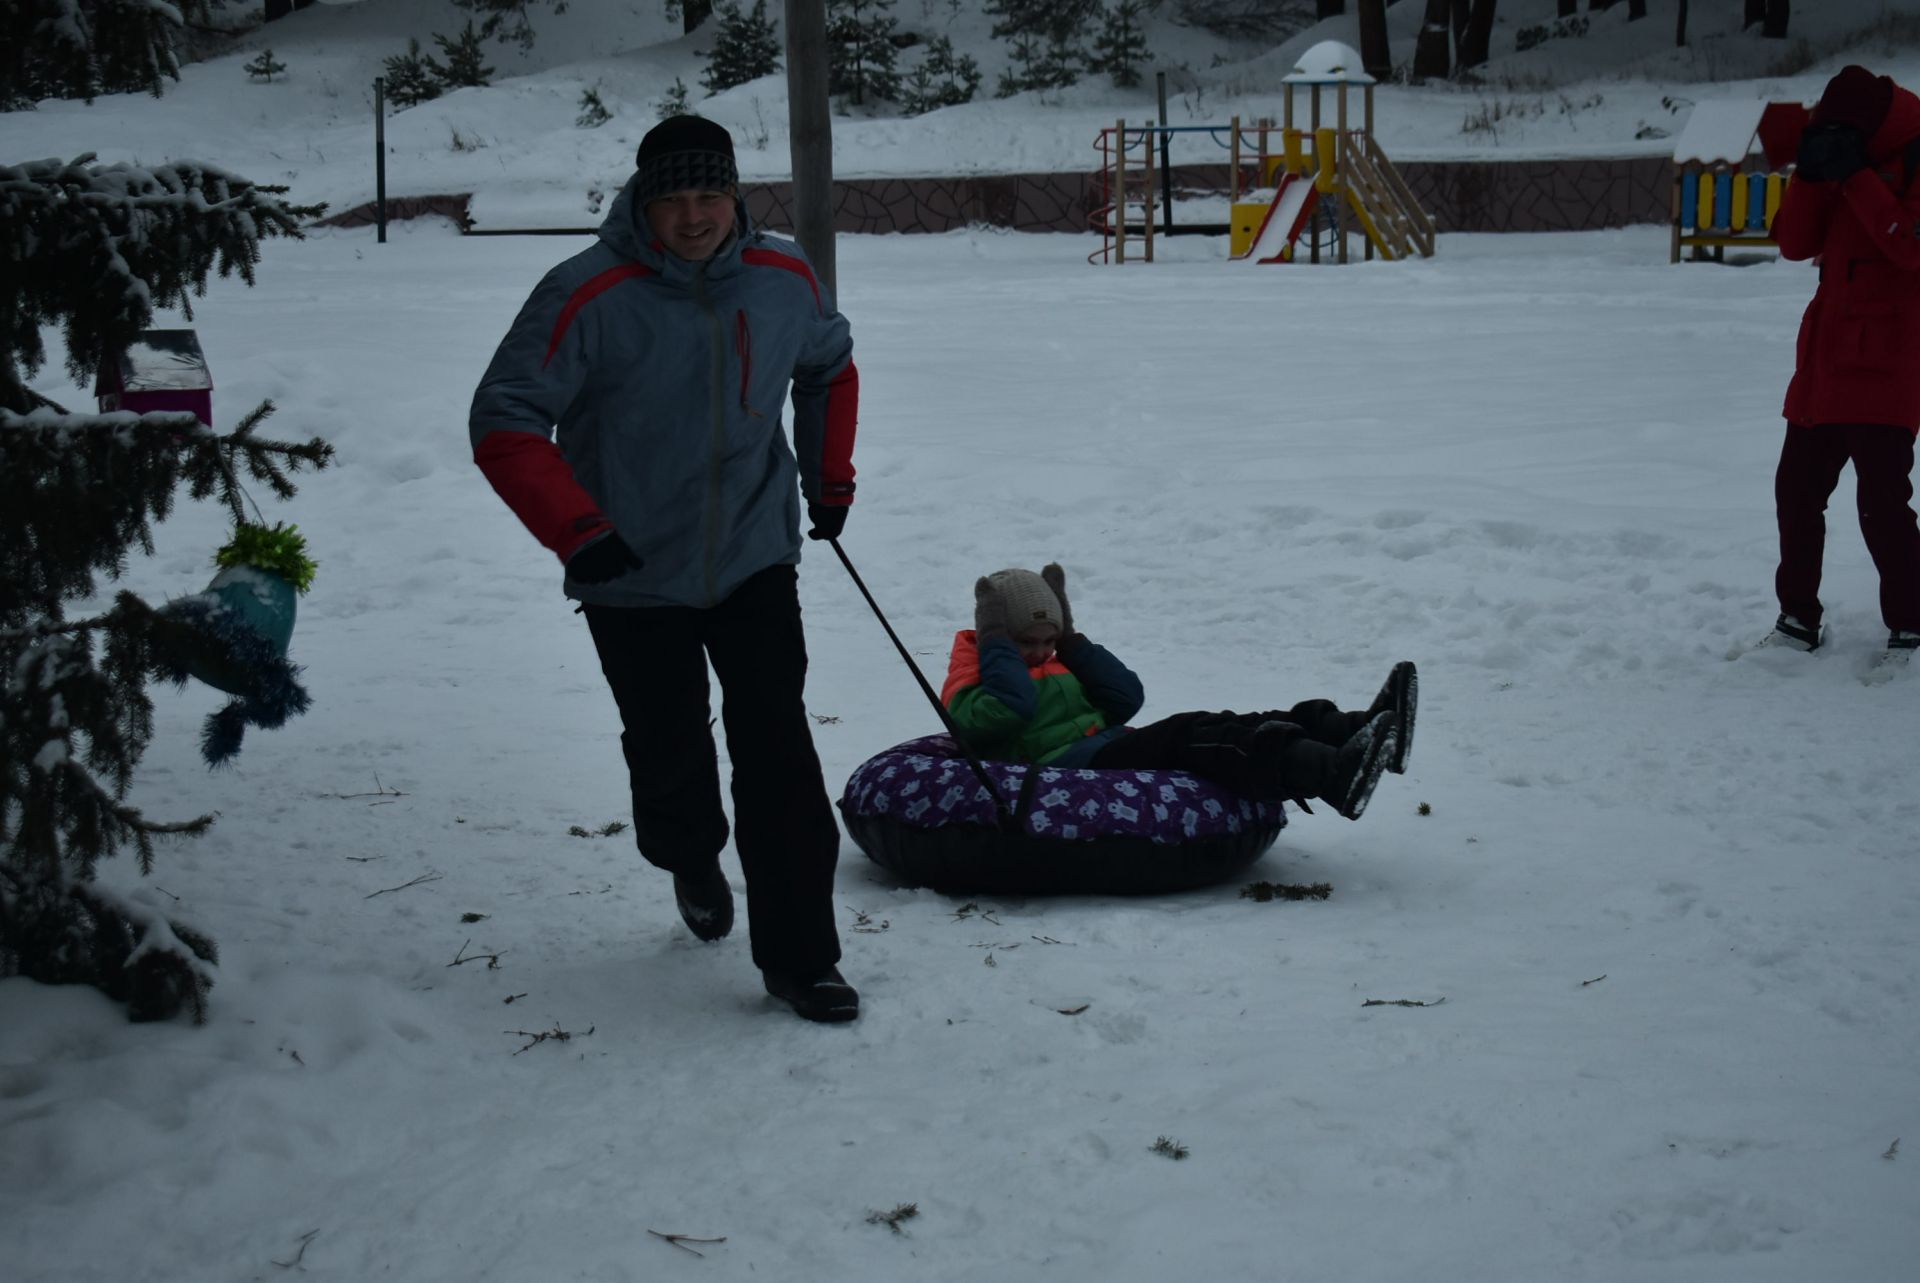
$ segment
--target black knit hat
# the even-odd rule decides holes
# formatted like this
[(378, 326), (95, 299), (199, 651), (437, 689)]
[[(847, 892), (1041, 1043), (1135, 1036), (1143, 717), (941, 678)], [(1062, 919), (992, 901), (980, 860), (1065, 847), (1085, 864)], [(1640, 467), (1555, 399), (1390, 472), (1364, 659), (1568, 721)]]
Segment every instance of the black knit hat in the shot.
[(683, 190), (725, 191), (734, 187), (738, 179), (732, 139), (723, 126), (699, 116), (683, 115), (664, 119), (644, 136), (637, 151), (635, 197), (642, 207), (648, 202)]

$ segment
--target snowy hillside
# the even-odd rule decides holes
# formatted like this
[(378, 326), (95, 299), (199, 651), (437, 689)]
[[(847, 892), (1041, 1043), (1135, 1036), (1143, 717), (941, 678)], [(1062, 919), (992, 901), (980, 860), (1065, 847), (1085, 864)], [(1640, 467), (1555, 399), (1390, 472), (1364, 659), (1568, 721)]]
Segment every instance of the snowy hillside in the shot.
[[(1691, 47), (1675, 51), (1670, 4), (1631, 24), (1624, 3), (1592, 17), (1588, 32), (1515, 52), (1519, 31), (1553, 24), (1554, 0), (1504, 0), (1481, 84), (1383, 88), (1379, 95), (1379, 138), (1395, 159), (1665, 154), (1687, 104), (1702, 94), (1810, 98), (1847, 56), (1864, 57), (1908, 80), (1920, 79), (1920, 7), (1909, 0), (1835, 0), (1797, 7), (1789, 42), (1739, 32), (1740, 0), (1692, 0)], [(519, 206), (562, 191), (569, 211), (584, 193), (616, 186), (630, 168), (633, 150), (676, 77), (690, 88), (695, 108), (733, 130), (748, 180), (787, 176), (785, 77), (773, 76), (704, 99), (699, 88), (709, 29), (684, 38), (657, 0), (576, 0), (564, 14), (537, 13), (535, 46), (491, 45), (496, 81), (396, 113), (387, 123), (390, 195), (467, 192)], [(0, 115), (0, 153), (18, 157), (99, 152), (103, 158), (154, 161), (185, 156), (216, 161), (257, 180), (291, 183), (296, 198), (347, 208), (373, 199), (372, 81), (409, 38), (457, 32), (468, 16), (449, 0), (364, 0), (353, 5), (318, 4), (253, 32), (223, 56), (189, 66), (160, 102), (137, 94), (81, 103), (45, 102), (37, 112)], [(835, 121), (836, 172), (844, 178), (1084, 171), (1098, 167), (1093, 138), (1116, 118), (1151, 119), (1156, 111), (1152, 81), (1120, 91), (1098, 76), (1059, 93), (989, 96), (1007, 56), (978, 0), (901, 0), (895, 10), (903, 32), (950, 36), (986, 73), (979, 101), (916, 118), (843, 116)], [(1274, 48), (1251, 47), (1174, 23), (1164, 14), (1150, 21), (1155, 67), (1168, 72), (1172, 124), (1215, 123), (1282, 113), (1280, 81), (1304, 48), (1325, 37), (1358, 43), (1351, 16), (1313, 24)], [(1405, 0), (1389, 9), (1393, 56), (1408, 63), (1422, 5)], [(270, 84), (250, 81), (241, 66), (268, 46), (290, 69)], [(578, 127), (582, 91), (593, 88), (615, 116), (599, 129)]]
[[(473, 467), (465, 417), (475, 382), (531, 287), (580, 237), (465, 238), (425, 221), (266, 245), (256, 288), (221, 280), (194, 306), (221, 425), (270, 396), (281, 436), (330, 438), (340, 461), (265, 515), (298, 523), (320, 565), (291, 642), (315, 705), (210, 775), (195, 744), (215, 692), (158, 690), (157, 733), (129, 799), (157, 818), (221, 815), (207, 838), (162, 847), (148, 879), (124, 856), (100, 866), (108, 885), (209, 932), (223, 950), (208, 1024), (134, 1025), (95, 991), (0, 980), (0, 1275), (8, 1283), (662, 1283), (1165, 1283), (1911, 1283), (1920, 1255), (1920, 800), (1910, 782), (1920, 674), (1875, 668), (1886, 636), (1848, 482), (1832, 498), (1824, 593), (1834, 641), (1818, 654), (1744, 650), (1774, 619), (1772, 478), (1808, 265), (1668, 266), (1665, 229), (1442, 239), (1433, 259), (1335, 268), (1241, 266), (1198, 237), (1168, 244), (1151, 268), (1090, 269), (1088, 236), (993, 233), (842, 238), (838, 279), (862, 374), (858, 493), (843, 546), (936, 684), (980, 573), (1062, 561), (1079, 624), (1141, 673), (1147, 712), (1368, 700), (1396, 659), (1420, 664), (1423, 704), (1410, 773), (1387, 778), (1360, 822), (1300, 813), (1245, 878), (1177, 897), (954, 898), (903, 886), (843, 842), (834, 898), (861, 1020), (809, 1026), (763, 996), (743, 935), (701, 946), (618, 825), (632, 818), (616, 715), (584, 624), (561, 595), (558, 570)], [(1920, 84), (1920, 49), (1839, 41), (1912, 4), (1799, 4), (1802, 54), (1729, 33), (1736, 2), (1694, 0), (1695, 53), (1663, 53), (1672, 9), (1515, 54), (1513, 29), (1553, 6), (1509, 0), (1484, 86), (1383, 89), (1380, 136), (1395, 156), (1632, 153), (1667, 95), (1811, 96), (1848, 56)], [(0, 115), (0, 156), (202, 157), (340, 206), (372, 196), (370, 78), (407, 37), (459, 25), (444, 0), (315, 6), (186, 71), (167, 94)], [(696, 80), (700, 54), (648, 0), (575, 1), (526, 56), (499, 49), (500, 79), (392, 118), (394, 191), (519, 195), (619, 181), (663, 83)], [(1151, 95), (1089, 84), (1053, 100), (984, 101), (921, 118), (836, 121), (842, 174), (1087, 168), (1098, 124), (1152, 113)], [(833, 792), (870, 755), (935, 728), (918, 688), (837, 561), (810, 543), (800, 572), (817, 742)], [(1180, 71), (1177, 120), (1271, 113), (1291, 49), (1241, 49), (1161, 24)], [(120, 584), (157, 601), (201, 587), (227, 518), (185, 498)], [(774, 77), (700, 105), (735, 129), (750, 177), (784, 174), (784, 86)], [(54, 334), (35, 389), (82, 407)], [(598, 130), (573, 125), (581, 89), (597, 85), (618, 118)], [(239, 65), (270, 43), (287, 80), (251, 84)], [(1252, 883), (1330, 886), (1326, 900), (1255, 899)], [(1522, 104), (1497, 131), (1460, 129), (1491, 103)], [(951, 13), (944, 1), (901, 0), (903, 26)], [(1393, 8), (1396, 57), (1411, 52), (1406, 0)], [(972, 3), (953, 20), (987, 61)]]

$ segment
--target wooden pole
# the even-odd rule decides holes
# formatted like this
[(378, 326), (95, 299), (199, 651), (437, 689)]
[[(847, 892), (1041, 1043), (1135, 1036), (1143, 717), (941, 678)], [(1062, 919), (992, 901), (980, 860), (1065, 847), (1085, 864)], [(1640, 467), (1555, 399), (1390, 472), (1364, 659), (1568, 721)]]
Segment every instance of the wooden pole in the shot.
[(1236, 115), (1231, 118), (1230, 169), (1230, 204), (1239, 202), (1241, 177), (1241, 152), (1240, 117)]
[(1116, 251), (1114, 260), (1118, 265), (1126, 262), (1127, 208), (1126, 167), (1126, 132), (1124, 120), (1119, 120), (1115, 127), (1115, 181), (1111, 215), (1116, 236)]
[(833, 160), (825, 13), (825, 0), (785, 0), (787, 71), (791, 165), (793, 176), (792, 200), (796, 238), (830, 296), (837, 298), (837, 279), (833, 216)]
[(384, 135), (384, 77), (377, 77), (374, 82), (374, 105), (376, 120), (376, 211), (377, 243), (386, 244), (386, 171)]
[[(1348, 85), (1343, 79), (1336, 88), (1336, 112), (1335, 157), (1337, 198), (1344, 203), (1350, 198), (1351, 192), (1348, 129)], [(1349, 260), (1345, 234), (1339, 238), (1337, 261), (1344, 266)], [(1366, 259), (1372, 259), (1372, 242), (1370, 238), (1366, 240)]]
[[(1145, 261), (1151, 264), (1154, 260), (1155, 228), (1156, 176), (1154, 152), (1156, 132), (1150, 125), (1143, 128), (1143, 138), (1145, 169), (1145, 198), (1143, 204), (1145, 219)], [(1162, 161), (1165, 156), (1165, 139), (1161, 136), (1160, 143)]]

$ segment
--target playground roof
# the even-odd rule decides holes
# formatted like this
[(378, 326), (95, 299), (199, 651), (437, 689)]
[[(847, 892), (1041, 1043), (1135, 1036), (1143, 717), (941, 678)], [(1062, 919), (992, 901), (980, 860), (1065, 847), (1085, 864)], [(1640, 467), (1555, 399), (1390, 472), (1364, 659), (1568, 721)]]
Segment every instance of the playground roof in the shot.
[(1349, 84), (1370, 85), (1377, 82), (1364, 71), (1361, 55), (1351, 47), (1339, 41), (1327, 40), (1312, 46), (1301, 55), (1292, 72), (1282, 78), (1285, 84)]

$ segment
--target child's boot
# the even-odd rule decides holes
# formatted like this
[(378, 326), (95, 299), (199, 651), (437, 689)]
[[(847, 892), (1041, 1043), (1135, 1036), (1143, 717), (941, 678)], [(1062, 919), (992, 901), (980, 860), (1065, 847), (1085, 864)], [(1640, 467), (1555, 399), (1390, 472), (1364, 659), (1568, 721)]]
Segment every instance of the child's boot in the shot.
[[(1357, 820), (1364, 811), (1380, 777), (1391, 760), (1397, 743), (1391, 710), (1379, 712), (1337, 748), (1302, 738), (1291, 738), (1274, 746), (1276, 750), (1268, 759), (1277, 776), (1276, 794), (1297, 800), (1308, 798), (1325, 801), (1346, 818)], [(1281, 723), (1266, 723), (1260, 731)]]
[(1393, 727), (1398, 741), (1387, 769), (1397, 774), (1404, 774), (1412, 743), (1418, 700), (1418, 678), (1415, 664), (1410, 661), (1397, 662), (1365, 715), (1369, 721), (1386, 711), (1393, 714)]

